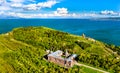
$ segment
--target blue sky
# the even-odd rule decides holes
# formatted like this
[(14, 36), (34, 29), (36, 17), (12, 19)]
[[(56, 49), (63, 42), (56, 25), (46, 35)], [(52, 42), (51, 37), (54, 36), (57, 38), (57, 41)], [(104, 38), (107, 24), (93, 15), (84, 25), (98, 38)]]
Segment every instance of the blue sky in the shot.
[[(80, 11), (78, 10), (83, 11), (83, 10), (88, 11), (96, 11), (107, 10), (111, 10), (118, 11), (119, 9), (120, 4), (120, 0), (76, 0), (78, 1), (70, 0), (65, 0), (67, 1), (63, 4), (68, 8), (73, 9)], [(66, 2), (66, 6), (65, 4)]]
[(27, 18), (84, 18), (101, 17), (119, 17), (120, 15), (120, 0), (0, 0), (0, 18), (10, 17)]

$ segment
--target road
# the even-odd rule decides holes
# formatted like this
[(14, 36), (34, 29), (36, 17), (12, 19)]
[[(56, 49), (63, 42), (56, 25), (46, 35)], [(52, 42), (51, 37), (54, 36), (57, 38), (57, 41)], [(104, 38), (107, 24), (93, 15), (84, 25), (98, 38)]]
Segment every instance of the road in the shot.
[(87, 65), (78, 63), (76, 61), (75, 65), (82, 66), (95, 70), (101, 72), (106, 73), (110, 73), (103, 70), (98, 69)]

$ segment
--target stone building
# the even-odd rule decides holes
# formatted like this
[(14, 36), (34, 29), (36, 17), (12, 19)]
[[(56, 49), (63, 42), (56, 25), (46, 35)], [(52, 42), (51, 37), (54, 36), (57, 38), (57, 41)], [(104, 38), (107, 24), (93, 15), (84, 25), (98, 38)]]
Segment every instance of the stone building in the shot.
[[(68, 54), (67, 50), (65, 54), (62, 54), (64, 53), (60, 50), (56, 50), (58, 51), (48, 54), (48, 61), (52, 62), (57, 64), (68, 68), (73, 66), (75, 62), (75, 60), (74, 60), (77, 55), (76, 54), (68, 55)], [(67, 56), (67, 57), (66, 58), (66, 56)]]

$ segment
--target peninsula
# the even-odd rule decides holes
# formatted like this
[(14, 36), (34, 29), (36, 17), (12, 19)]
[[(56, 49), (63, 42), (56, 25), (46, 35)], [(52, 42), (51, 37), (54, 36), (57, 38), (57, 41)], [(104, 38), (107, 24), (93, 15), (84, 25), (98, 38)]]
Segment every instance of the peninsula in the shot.
[[(105, 72), (116, 73), (120, 72), (120, 47), (118, 46), (113, 45), (109, 45), (91, 38), (87, 37), (84, 35), (81, 36), (70, 34), (66, 32), (58, 31), (50, 28), (39, 26), (41, 27), (24, 27), (13, 29), (14, 30), (5, 34), (1, 34), (0, 37), (0, 72), (7, 73), (5, 72), (12, 73), (26, 73), (30, 72), (35, 73), (63, 73), (61, 72), (70, 73), (103, 73)], [(72, 57), (76, 56), (73, 54), (75, 54), (78, 56), (74, 59), (78, 62), (73, 66), (71, 62), (70, 65), (67, 63), (64, 63), (68, 66), (70, 66), (70, 68), (66, 68), (55, 63), (50, 59), (52, 55), (53, 59), (54, 57), (54, 53), (49, 54), (49, 61), (47, 61), (44, 57), (46, 53), (46, 50), (51, 50), (55, 52), (56, 51), (61, 52), (61, 51), (65, 52), (67, 50), (72, 56)], [(64, 61), (66, 62), (66, 60), (62, 60)], [(56, 63), (60, 63), (62, 62), (58, 62)], [(48, 62), (51, 61), (53, 62)]]

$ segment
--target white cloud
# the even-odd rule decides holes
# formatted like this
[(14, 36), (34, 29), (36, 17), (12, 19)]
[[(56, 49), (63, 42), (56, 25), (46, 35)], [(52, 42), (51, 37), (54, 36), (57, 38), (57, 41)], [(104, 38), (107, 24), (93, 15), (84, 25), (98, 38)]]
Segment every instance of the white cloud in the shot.
[(22, 9), (29, 10), (37, 10), (43, 8), (50, 8), (54, 5), (60, 2), (56, 1), (57, 0), (48, 0), (45, 2), (40, 2), (36, 4), (34, 4), (24, 5), (24, 8)]
[(30, 5), (25, 5), (23, 8), (23, 9), (28, 10), (36, 10), (41, 9), (35, 5), (37, 4), (28, 4)]
[(10, 5), (12, 6), (11, 7), (19, 8), (23, 6), (21, 3), (14, 3)]
[(27, 13), (13, 12), (0, 12), (0, 15), (10, 16), (14, 17), (25, 18), (100, 18), (103, 17), (101, 18), (106, 17), (110, 17), (107, 15), (102, 15), (98, 13), (76, 13), (78, 14), (74, 13), (69, 13), (68, 9), (66, 8), (57, 8), (56, 11), (53, 11), (49, 13)]
[(57, 16), (67, 16), (68, 15), (68, 11), (67, 8), (58, 8), (56, 9), (58, 10), (54, 11), (54, 15)]
[(0, 6), (0, 11), (4, 11), (11, 10), (11, 8), (7, 6)]
[(0, 0), (0, 5), (4, 4), (5, 2), (5, 0)]
[[(32, 3), (24, 4), (25, 1), (27, 1), (29, 0), (9, 0), (9, 3), (8, 0), (0, 0), (0, 4), (2, 4), (0, 7), (0, 15), (4, 14), (6, 16), (10, 16), (24, 18), (39, 18), (54, 17), (75, 17), (76, 15), (77, 14), (73, 13), (70, 14), (67, 8), (57, 8), (56, 11), (47, 12), (43, 13), (39, 13), (33, 12), (34, 13), (29, 13), (29, 11), (32, 11), (37, 10), (37, 11), (43, 8), (50, 8), (56, 4), (60, 2), (57, 0), (48, 0), (44, 2), (41, 2), (35, 3), (35, 0), (30, 0), (28, 1), (30, 2), (34, 2)], [(23, 12), (26, 11), (25, 13)]]
[(3, 15), (4, 13), (4, 11), (0, 11), (0, 15)]
[(46, 7), (50, 8), (54, 5), (60, 2), (56, 1), (57, 0), (49, 0), (46, 2), (42, 2), (37, 4), (37, 6), (42, 8)]
[[(8, 0), (10, 1), (6, 0), (0, 0), (0, 6), (2, 9), (3, 11), (3, 8), (6, 8), (8, 9), (8, 7), (14, 10), (15, 7), (18, 11), (19, 9), (22, 10), (20, 9), (26, 10), (30, 10), (28, 11), (32, 10), (30, 11), (37, 10), (44, 8), (50, 8), (56, 4), (60, 2), (56, 0), (48, 0), (44, 2), (38, 2), (37, 4), (35, 0)], [(24, 3), (28, 1), (28, 4), (24, 4)], [(5, 10), (6, 9), (4, 9), (4, 10)]]
[(107, 15), (117, 15), (119, 13), (109, 10), (103, 10), (105, 11), (101, 11), (100, 14)]
[[(79, 16), (78, 15), (74, 13), (69, 14), (71, 13), (69, 13), (67, 8), (57, 8), (57, 10), (52, 12), (53, 13), (36, 13), (38, 14), (34, 13), (30, 14), (32, 13), (27, 14), (29, 13), (24, 13), (12, 12), (8, 12), (4, 13), (4, 15), (9, 16), (17, 17), (24, 18), (56, 18), (54, 17), (63, 18), (75, 17)], [(3, 12), (0, 12), (1, 15)]]
[(57, 8), (56, 12), (55, 10), (53, 14), (54, 17), (67, 18), (78, 18), (79, 16), (79, 14), (73, 13), (69, 13), (69, 12), (67, 8)]
[(0, 11), (6, 11), (12, 9), (9, 7), (9, 3), (6, 2), (6, 0), (1, 0), (0, 3)]
[(21, 3), (25, 1), (26, 0), (10, 0), (11, 2), (16, 3)]

